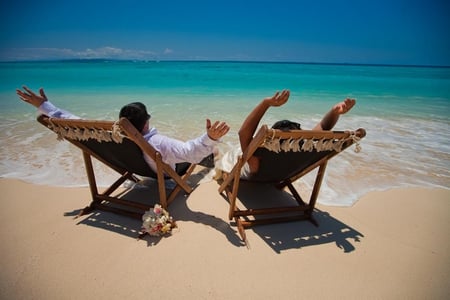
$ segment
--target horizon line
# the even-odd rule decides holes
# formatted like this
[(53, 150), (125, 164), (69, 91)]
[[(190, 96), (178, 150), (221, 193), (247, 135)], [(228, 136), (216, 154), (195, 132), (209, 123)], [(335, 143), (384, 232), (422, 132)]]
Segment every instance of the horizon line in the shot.
[(152, 59), (112, 58), (69, 58), (67, 59), (38, 59), (8, 60), (0, 60), (0, 63), (28, 63), (73, 62), (146, 62), (154, 62), (158, 63), (163, 62), (186, 62), (209, 63), (213, 62), (226, 63), (262, 63), (285, 64), (326, 65), (370, 66), (393, 67), (421, 67), (428, 68), (450, 68), (450, 65), (413, 64), (378, 63), (368, 63), (346, 62), (316, 62), (296, 61), (256, 60), (211, 60), (181, 59)]

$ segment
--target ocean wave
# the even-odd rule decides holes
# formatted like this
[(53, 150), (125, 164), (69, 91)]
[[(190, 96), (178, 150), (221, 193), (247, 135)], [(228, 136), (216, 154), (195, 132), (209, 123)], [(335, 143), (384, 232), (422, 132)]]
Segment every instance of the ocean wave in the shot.
[[(367, 192), (407, 186), (450, 188), (450, 126), (439, 122), (409, 119), (401, 120), (392, 120), (375, 117), (350, 117), (339, 126), (345, 128), (365, 127), (368, 135), (361, 141), (362, 151), (355, 154), (351, 148), (329, 161), (319, 196), (318, 202), (327, 205), (351, 205)], [(37, 184), (61, 186), (87, 186), (87, 180), (80, 150), (68, 143), (56, 141), (56, 135), (38, 125), (33, 120), (23, 121), (12, 120), (8, 122), (2, 121), (0, 137), (2, 141), (0, 168), (1, 176), (5, 178), (16, 178)], [(116, 177), (116, 173), (98, 162), (93, 162), (100, 186), (108, 186)], [(295, 183), (305, 195), (311, 190), (314, 180), (314, 174), (309, 174)], [(237, 145), (237, 139), (229, 138), (221, 147), (221, 151), (225, 151)]]

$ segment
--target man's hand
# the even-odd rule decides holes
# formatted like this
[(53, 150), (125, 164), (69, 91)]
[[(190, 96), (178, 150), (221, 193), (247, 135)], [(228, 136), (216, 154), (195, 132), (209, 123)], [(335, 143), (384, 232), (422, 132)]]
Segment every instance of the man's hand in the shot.
[(228, 133), (230, 127), (224, 122), (215, 121), (212, 125), (211, 122), (208, 118), (206, 121), (206, 127), (207, 133), (210, 139), (215, 140), (215, 141), (219, 139)]
[(20, 97), (19, 98), (25, 102), (29, 103), (37, 108), (41, 106), (43, 102), (47, 101), (47, 98), (44, 92), (43, 88), (40, 88), (39, 93), (39, 95), (35, 94), (35, 93), (25, 86), (23, 86), (23, 91), (19, 89), (16, 90), (16, 94)]
[(290, 91), (288, 90), (284, 90), (280, 93), (281, 92), (277, 92), (274, 96), (265, 98), (264, 101), (268, 106), (281, 106), (287, 102), (289, 98), (290, 94)]

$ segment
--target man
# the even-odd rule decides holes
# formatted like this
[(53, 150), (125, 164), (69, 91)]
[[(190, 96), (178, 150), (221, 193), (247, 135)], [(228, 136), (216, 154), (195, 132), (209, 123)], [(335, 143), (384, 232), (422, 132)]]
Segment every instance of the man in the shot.
[[(184, 162), (197, 163), (207, 156), (214, 152), (214, 148), (222, 137), (227, 134), (230, 128), (225, 122), (215, 121), (213, 124), (208, 118), (206, 121), (206, 133), (194, 139), (189, 140), (185, 142), (162, 135), (154, 128), (150, 128), (149, 122), (150, 116), (147, 112), (145, 105), (139, 102), (135, 102), (125, 105), (120, 111), (119, 118), (123, 117), (128, 119), (141, 133), (146, 141), (157, 151), (161, 153), (162, 160), (174, 169), (176, 164)], [(80, 119), (79, 117), (67, 111), (61, 109), (52, 104), (48, 99), (43, 89), (41, 88), (38, 95), (24, 85), (23, 90), (17, 89), (16, 92), (20, 99), (36, 107), (41, 113), (53, 118), (74, 119)], [(144, 158), (151, 168), (156, 171), (156, 163), (148, 156), (144, 154)]]

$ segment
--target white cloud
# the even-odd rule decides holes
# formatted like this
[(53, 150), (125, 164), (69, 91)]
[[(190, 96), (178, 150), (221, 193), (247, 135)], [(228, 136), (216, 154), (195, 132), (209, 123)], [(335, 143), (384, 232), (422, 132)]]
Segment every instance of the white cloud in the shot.
[(64, 48), (30, 48), (8, 49), (0, 49), (0, 60), (4, 61), (27, 60), (42, 60), (65, 59), (98, 59), (102, 58), (109, 59), (126, 59), (149, 60), (157, 58), (158, 54), (152, 51), (142, 50), (123, 49), (108, 46), (94, 49), (77, 50)]
[(171, 50), (173, 49), (167, 48), (164, 50), (164, 54), (166, 54), (164, 55), (171, 54), (175, 51)]

